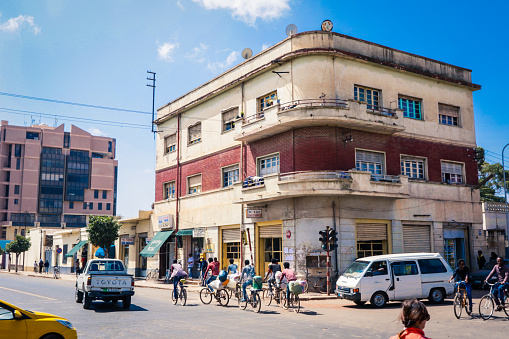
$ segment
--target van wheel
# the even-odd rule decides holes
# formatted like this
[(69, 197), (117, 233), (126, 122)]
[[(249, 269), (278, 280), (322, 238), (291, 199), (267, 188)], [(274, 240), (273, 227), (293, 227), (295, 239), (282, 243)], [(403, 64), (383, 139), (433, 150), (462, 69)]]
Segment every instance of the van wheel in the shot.
[(388, 297), (387, 296), (384, 292), (380, 291), (378, 291), (373, 294), (370, 300), (371, 305), (376, 308), (381, 308), (385, 307), (388, 301)]
[(444, 302), (445, 296), (444, 290), (440, 288), (435, 288), (430, 291), (430, 294), (428, 298), (429, 301), (435, 304), (439, 304)]

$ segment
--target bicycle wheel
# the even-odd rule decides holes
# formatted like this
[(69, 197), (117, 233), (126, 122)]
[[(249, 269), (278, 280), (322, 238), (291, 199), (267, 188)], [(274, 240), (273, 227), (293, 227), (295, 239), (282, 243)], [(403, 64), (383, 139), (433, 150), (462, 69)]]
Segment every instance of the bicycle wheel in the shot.
[(454, 311), (454, 313), (457, 319), (459, 319), (460, 318), (463, 306), (462, 303), (463, 299), (463, 295), (459, 293), (456, 293), (453, 303)]
[(173, 305), (176, 305), (178, 300), (178, 298), (175, 298), (174, 291), (175, 290), (171, 290), (171, 298)]
[(327, 279), (325, 278), (320, 278), (320, 280), (318, 284), (317, 285), (317, 289), (318, 289), (320, 293), (325, 294), (323, 293), (327, 293)]
[(201, 300), (203, 304), (210, 304), (212, 300), (212, 293), (208, 287), (204, 287), (200, 292), (200, 300)]
[(470, 311), (470, 306), (466, 292), (464, 292), (463, 295), (463, 305), (467, 314), (467, 315), (471, 315), (472, 313), (471, 309)]
[(259, 313), (261, 309), (261, 300), (259, 295), (257, 291), (255, 292), (251, 292), (253, 293), (252, 297), (251, 306), (252, 306), (255, 313)]
[(238, 305), (240, 309), (245, 310), (247, 306), (248, 301), (247, 300), (246, 298), (243, 302), (243, 295), (241, 291), (241, 294), (239, 298), (238, 299)]
[(295, 295), (293, 301), (293, 310), (297, 313), (301, 312), (300, 311), (300, 299), (298, 295)]
[(182, 306), (185, 306), (187, 299), (187, 293), (186, 289), (182, 287), (181, 289), (180, 298), (180, 302)]
[(303, 283), (303, 293), (308, 293), (309, 287), (309, 285), (307, 280), (306, 279)]
[(289, 307), (289, 302), (291, 302), (287, 299), (286, 292), (287, 291), (281, 291), (281, 300), (282, 306), (286, 311)]
[(224, 289), (222, 289), (217, 292), (218, 294), (218, 301), (221, 306), (227, 306), (229, 302), (229, 296), (228, 292)]
[(492, 316), (494, 309), (494, 301), (492, 297), (489, 294), (482, 297), (479, 303), (479, 313), (481, 317), (483, 320), (487, 320)]
[(263, 294), (262, 295), (264, 303), (266, 306), (270, 306), (270, 305), (272, 301), (272, 294), (273, 294), (272, 290), (263, 290)]

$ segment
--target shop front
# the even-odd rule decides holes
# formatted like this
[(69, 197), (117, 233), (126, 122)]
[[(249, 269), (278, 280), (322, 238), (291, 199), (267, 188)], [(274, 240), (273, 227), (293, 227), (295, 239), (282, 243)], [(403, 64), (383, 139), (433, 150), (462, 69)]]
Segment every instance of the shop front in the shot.
[(468, 255), (468, 229), (466, 225), (457, 225), (453, 226), (445, 225), (443, 230), (444, 234), (443, 236), (444, 240), (444, 258), (449, 264), (453, 268), (457, 267), (457, 263), (459, 259), (463, 259), (467, 262), (467, 266), (471, 266), (470, 262)]
[(241, 242), (240, 226), (232, 226), (230, 227), (221, 227), (221, 238), (222, 242), (221, 247), (221, 269), (227, 270), (227, 268), (230, 263), (230, 259), (233, 259), (233, 263), (237, 265), (240, 270), (241, 264), (240, 250)]
[(273, 221), (256, 223), (256, 227), (257, 251), (256, 250), (257, 255), (256, 270), (259, 275), (263, 276), (268, 269), (268, 267), (271, 262), (272, 258), (276, 258), (280, 263), (283, 258), (282, 237), (283, 239), (283, 224), (281, 220)]
[[(141, 241), (143, 239), (146, 244), (140, 252), (140, 259), (139, 274), (142, 276), (146, 276), (147, 268), (147, 259), (152, 258), (159, 252), (158, 260), (153, 260), (152, 262), (154, 267), (150, 269), (159, 269), (160, 276), (165, 274), (165, 268), (170, 266), (167, 266), (168, 262), (172, 262), (174, 257), (174, 251), (172, 251), (172, 243), (174, 248), (174, 242), (168, 241), (170, 237), (175, 231), (158, 231), (154, 236), (147, 245), (147, 238), (140, 238)], [(140, 242), (140, 247), (141, 249), (142, 242)], [(161, 247), (164, 251), (160, 252)], [(144, 263), (144, 266), (140, 265)]]

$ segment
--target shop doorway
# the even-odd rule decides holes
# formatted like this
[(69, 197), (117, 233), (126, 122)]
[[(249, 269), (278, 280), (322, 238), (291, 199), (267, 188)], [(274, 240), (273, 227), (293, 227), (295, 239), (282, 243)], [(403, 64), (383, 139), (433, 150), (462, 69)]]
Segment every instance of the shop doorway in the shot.
[(240, 228), (228, 228), (221, 230), (222, 234), (222, 256), (221, 265), (222, 269), (226, 270), (229, 264), (229, 260), (233, 259), (234, 263), (238, 266), (239, 270), (241, 266), (240, 257)]
[(271, 225), (269, 226), (260, 226), (258, 232), (259, 238), (258, 265), (257, 263), (258, 274), (263, 276), (263, 273), (267, 271), (272, 259), (272, 258), (276, 258), (280, 263), (283, 259), (282, 254), (282, 225)]
[(467, 248), (466, 228), (444, 228), (444, 258), (449, 264), (453, 268), (457, 267), (457, 263), (459, 259), (464, 259), (467, 265), (470, 265)]

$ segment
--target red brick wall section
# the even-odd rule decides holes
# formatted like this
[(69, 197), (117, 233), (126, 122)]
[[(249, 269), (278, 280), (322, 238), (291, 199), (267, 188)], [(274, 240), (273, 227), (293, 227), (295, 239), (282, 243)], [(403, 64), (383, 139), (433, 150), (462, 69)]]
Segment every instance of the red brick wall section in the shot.
[[(441, 182), (441, 160), (447, 160), (465, 163), (466, 182), (469, 186), (478, 184), (477, 165), (473, 158), (474, 153), (472, 148), (453, 146), (446, 144), (404, 137), (337, 128), (324, 126), (325, 127), (307, 127), (289, 131), (247, 144), (244, 150), (246, 176), (253, 176), (257, 174), (256, 163), (256, 158), (275, 153), (280, 153), (280, 172), (284, 173), (297, 171), (318, 170), (349, 170), (355, 168), (355, 149), (362, 149), (386, 152), (386, 172), (390, 175), (401, 175), (400, 160), (400, 154), (423, 157), (427, 158), (428, 180), (434, 182)], [(202, 172), (202, 191), (206, 191), (220, 188), (222, 180), (221, 167), (240, 162), (240, 147), (203, 158), (182, 166), (182, 196), (186, 191), (186, 176)], [(174, 167), (156, 173), (156, 201), (161, 201), (163, 192), (162, 186), (164, 182), (175, 180), (176, 171)], [(354, 141), (342, 142), (351, 135)]]

